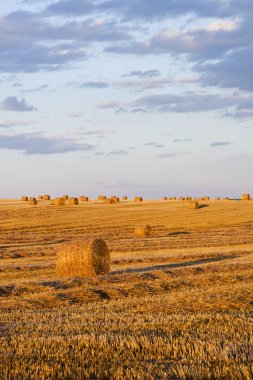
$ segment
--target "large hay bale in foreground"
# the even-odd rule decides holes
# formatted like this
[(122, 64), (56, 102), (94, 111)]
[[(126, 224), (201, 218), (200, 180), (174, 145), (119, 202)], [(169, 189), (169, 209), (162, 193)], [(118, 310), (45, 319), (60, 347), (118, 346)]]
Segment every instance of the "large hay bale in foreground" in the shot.
[(250, 194), (243, 194), (241, 198), (243, 200), (251, 200)]
[(79, 196), (79, 201), (84, 202), (88, 202), (89, 200), (90, 199), (86, 196)]
[(199, 207), (199, 203), (196, 201), (190, 201), (188, 205), (188, 208), (193, 209), (198, 209)]
[(143, 202), (143, 198), (141, 197), (135, 197), (134, 200), (136, 202)]
[(61, 206), (65, 205), (66, 200), (64, 199), (66, 198), (61, 197), (62, 198), (58, 198), (54, 199), (52, 203), (54, 204), (52, 205)]
[(68, 204), (73, 205), (78, 205), (79, 203), (78, 198), (72, 197), (73, 198), (69, 198), (68, 203)]
[(43, 200), (50, 200), (50, 196), (48, 195), (43, 195)]
[(26, 196), (22, 196), (21, 199), (21, 201), (26, 201), (27, 202), (28, 201), (28, 197)]
[(85, 241), (78, 240), (70, 243), (65, 243), (61, 245), (58, 250), (57, 259), (57, 263), (56, 268), (57, 272), (60, 277), (68, 277), (77, 276), (81, 277), (90, 276), (94, 276), (102, 274), (108, 274), (110, 271), (110, 255), (108, 247), (104, 240), (98, 238)]
[(29, 201), (29, 205), (37, 205), (37, 200), (34, 198), (30, 198)]
[(134, 232), (134, 236), (140, 238), (144, 237), (148, 237), (152, 235), (152, 229), (150, 225), (146, 225), (142, 226), (136, 226)]
[(107, 197), (103, 195), (100, 195), (96, 198), (99, 200), (103, 201), (103, 200), (107, 199)]

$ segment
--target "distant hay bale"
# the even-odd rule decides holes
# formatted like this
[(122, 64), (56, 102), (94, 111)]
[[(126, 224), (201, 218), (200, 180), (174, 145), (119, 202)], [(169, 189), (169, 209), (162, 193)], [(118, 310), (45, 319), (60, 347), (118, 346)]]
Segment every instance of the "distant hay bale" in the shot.
[(86, 196), (79, 196), (79, 201), (84, 202), (88, 202), (89, 200), (90, 199)]
[(152, 229), (150, 225), (146, 225), (142, 226), (136, 226), (134, 232), (134, 236), (138, 238), (147, 237), (151, 236), (152, 234)]
[(41, 194), (39, 197), (38, 195), (38, 200), (43, 200), (43, 196)]
[(250, 194), (243, 194), (241, 198), (243, 200), (251, 200)]
[(100, 195), (96, 198), (99, 200), (104, 201), (106, 198), (107, 200), (107, 197), (103, 195)]
[(122, 201), (127, 201), (128, 199), (128, 197), (126, 196), (122, 196)]
[(29, 205), (37, 205), (37, 200), (34, 198), (30, 198), (29, 201)]
[(43, 200), (50, 200), (50, 196), (48, 195), (43, 195)]
[(26, 201), (27, 202), (28, 201), (28, 197), (26, 196), (22, 196), (21, 199), (21, 201)]
[(72, 197), (73, 198), (69, 198), (68, 203), (68, 204), (73, 205), (78, 205), (79, 203), (78, 198)]
[(188, 208), (193, 209), (198, 209), (199, 207), (199, 203), (196, 201), (190, 201), (188, 205)]
[(119, 201), (119, 197), (115, 196), (111, 196), (110, 199), (113, 199), (115, 202), (116, 203), (120, 202)]
[(58, 250), (57, 258), (56, 271), (60, 277), (65, 277), (80, 276), (78, 277), (94, 276), (104, 274), (108, 274), (110, 271), (110, 255), (108, 247), (105, 241), (101, 239), (98, 238), (85, 241), (78, 240), (70, 243), (61, 244)]
[(107, 198), (103, 200), (103, 204), (116, 204), (116, 201), (114, 199), (110, 198), (107, 199)]
[(135, 197), (134, 200), (136, 202), (143, 202), (143, 198), (141, 197)]
[(66, 205), (65, 204), (66, 201), (65, 198), (61, 197), (62, 198), (57, 198), (52, 201), (53, 205), (60, 206)]
[(204, 201), (209, 201), (210, 199), (210, 197), (208, 196), (206, 196), (204, 197), (203, 198)]
[(167, 197), (163, 197), (163, 198), (161, 199), (165, 201), (169, 199)]
[(190, 196), (186, 198), (187, 201), (191, 201), (192, 200), (192, 196), (191, 198)]
[(60, 198), (64, 198), (62, 199), (68, 200), (69, 196), (68, 195), (64, 195)]
[(35, 200), (37, 199), (35, 197), (31, 197), (30, 196), (29, 201), (32, 200), (30, 201)]
[(216, 197), (215, 196), (214, 201), (220, 201), (220, 197)]

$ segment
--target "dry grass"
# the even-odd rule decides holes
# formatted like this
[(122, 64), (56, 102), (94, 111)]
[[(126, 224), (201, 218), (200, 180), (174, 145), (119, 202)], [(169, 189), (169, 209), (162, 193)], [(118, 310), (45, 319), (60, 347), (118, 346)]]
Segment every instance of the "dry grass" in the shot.
[[(91, 201), (76, 207), (55, 208), (43, 201), (33, 208), (20, 201), (6, 200), (0, 202), (1, 211), (0, 218), (0, 379), (7, 379), (156, 379), (218, 379), (248, 380), (253, 378), (253, 202), (229, 201), (209, 202), (195, 213), (187, 208), (185, 202), (146, 201), (141, 206), (133, 202), (123, 202), (109, 208)], [(57, 252), (62, 242), (70, 242), (84, 237), (91, 238), (97, 237), (104, 238), (110, 247), (111, 265), (111, 274), (87, 278), (76, 276), (69, 278), (60, 278), (56, 273)], [(152, 225), (153, 235), (148, 239), (142, 238), (136, 239), (133, 235), (134, 226), (147, 223)]]
[(90, 276), (94, 276), (104, 274), (108, 274), (110, 270), (110, 256), (108, 247), (104, 240), (100, 239), (90, 239), (92, 240), (83, 241), (81, 240), (69, 243), (62, 244), (58, 249), (57, 257), (56, 270), (60, 277), (66, 277), (77, 276), (81, 277)]

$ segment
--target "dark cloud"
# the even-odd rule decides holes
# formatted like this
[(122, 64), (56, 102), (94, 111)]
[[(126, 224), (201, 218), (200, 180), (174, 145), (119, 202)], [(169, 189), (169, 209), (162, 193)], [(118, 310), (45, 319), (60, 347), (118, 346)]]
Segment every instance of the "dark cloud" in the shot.
[(76, 151), (89, 151), (94, 149), (94, 146), (89, 144), (81, 143), (75, 141), (70, 139), (58, 137), (46, 137), (38, 133), (30, 133), (26, 134), (0, 134), (0, 149), (5, 149), (21, 151), (28, 155), (33, 155), (37, 154), (44, 155), (51, 154), (66, 153)]
[(33, 111), (37, 109), (37, 108), (33, 106), (28, 104), (25, 99), (18, 100), (15, 96), (10, 96), (12, 97), (8, 97), (3, 100), (1, 106), (1, 110), (5, 111), (9, 111), (28, 112)]
[(223, 141), (216, 141), (218, 142), (214, 142), (210, 144), (210, 147), (220, 147), (224, 146), (231, 145), (231, 142)]

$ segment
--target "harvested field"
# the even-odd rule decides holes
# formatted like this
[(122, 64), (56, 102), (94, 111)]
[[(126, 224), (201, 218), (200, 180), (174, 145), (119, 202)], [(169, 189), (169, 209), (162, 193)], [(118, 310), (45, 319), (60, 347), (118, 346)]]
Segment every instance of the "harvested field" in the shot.
[[(222, 201), (216, 202), (205, 199), (196, 212), (191, 212), (186, 201), (144, 201), (140, 203), (131, 201), (105, 206), (94, 201), (85, 202), (75, 206), (55, 207), (46, 202), (39, 202), (35, 208), (20, 200), (0, 201), (0, 378), (7, 379), (71, 379), (252, 379), (253, 372), (253, 201)], [(56, 275), (56, 255), (59, 244), (85, 238), (103, 238), (111, 251), (111, 271), (109, 275), (90, 277), (73, 277), (62, 279)], [(152, 237), (138, 238), (133, 237), (136, 225), (152, 225)]]

